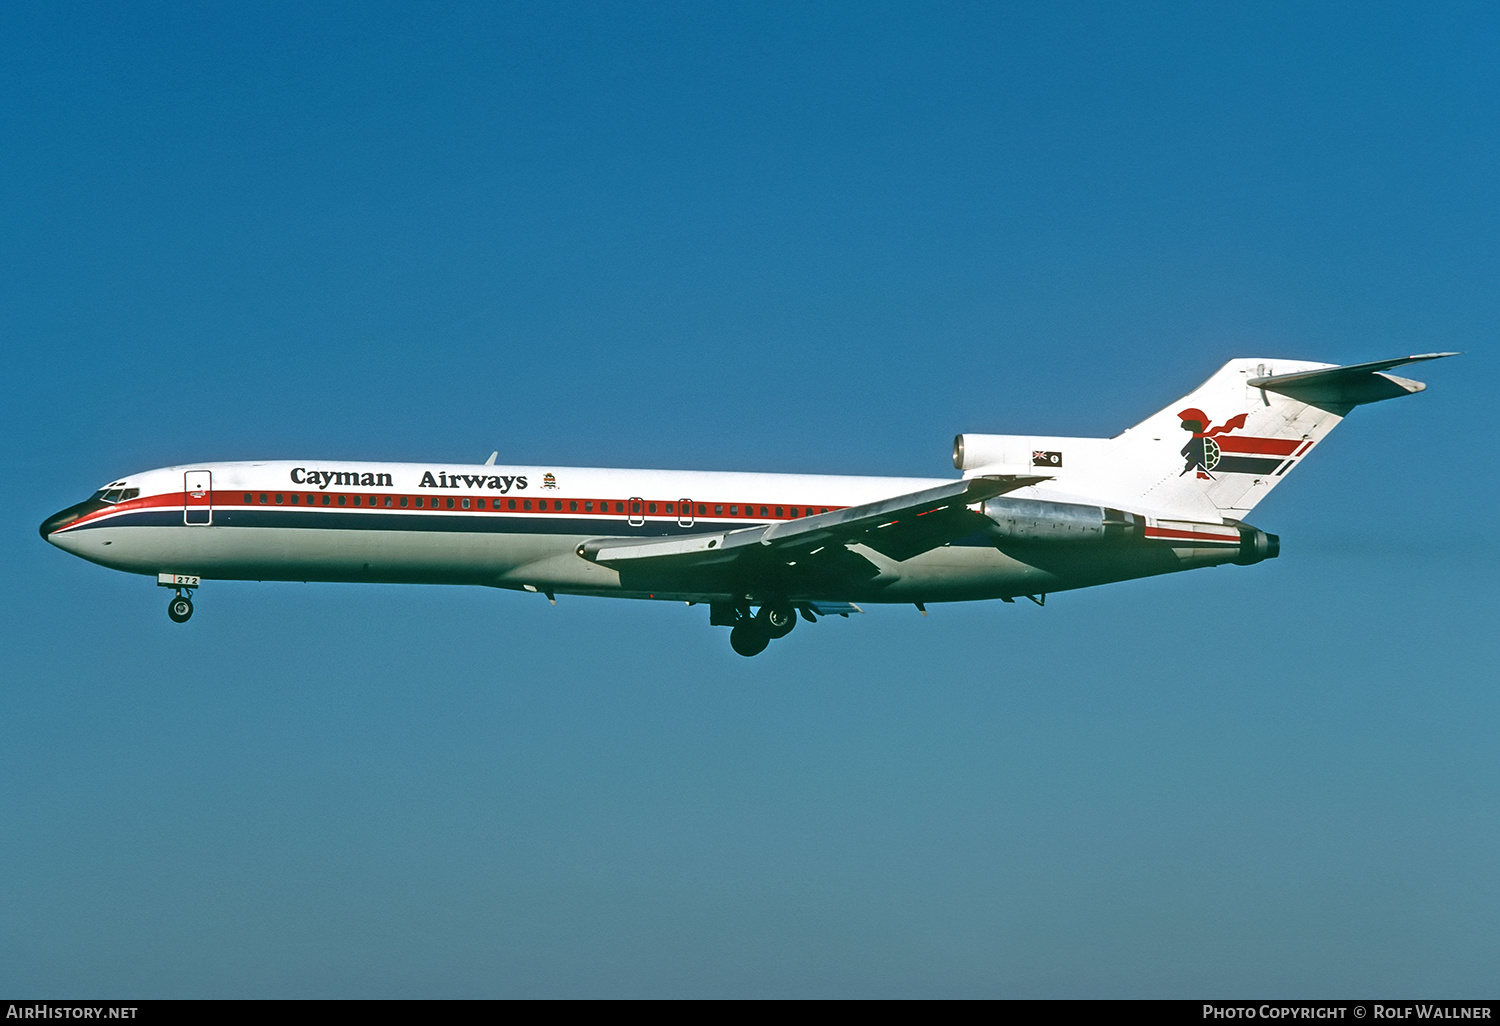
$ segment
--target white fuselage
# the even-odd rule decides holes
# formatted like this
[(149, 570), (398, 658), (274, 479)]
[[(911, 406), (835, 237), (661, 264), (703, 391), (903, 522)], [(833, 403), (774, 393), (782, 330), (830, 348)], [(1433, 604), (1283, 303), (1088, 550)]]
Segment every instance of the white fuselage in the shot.
[[(54, 545), (107, 567), (143, 574), (172, 573), (219, 579), (465, 584), (565, 593), (714, 602), (760, 601), (743, 580), (631, 578), (583, 557), (581, 546), (602, 538), (656, 539), (790, 521), (949, 483), (931, 479), (535, 467), (286, 461), (204, 464), (151, 470), (114, 483), (139, 493), (122, 501), (81, 503), (82, 516), (43, 533)], [(1007, 597), (1053, 591), (1227, 561), (1234, 555), (1220, 543), (1200, 547), (1190, 539), (1166, 546), (1036, 552), (1003, 551), (981, 533), (898, 562), (867, 550), (861, 552), (880, 572), (860, 582), (841, 582), (833, 595), (814, 582), (809, 593), (777, 596), (789, 600), (924, 602)], [(1043, 488), (1024, 493), (1045, 498)]]

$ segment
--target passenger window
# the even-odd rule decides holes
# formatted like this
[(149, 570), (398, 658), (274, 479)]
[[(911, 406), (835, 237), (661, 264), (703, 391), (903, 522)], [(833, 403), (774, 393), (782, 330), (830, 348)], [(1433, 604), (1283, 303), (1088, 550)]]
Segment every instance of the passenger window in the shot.
[(392, 505), (392, 497), (387, 495), (384, 499), (384, 506), (389, 509)]
[(622, 502), (616, 502), (616, 512), (621, 513), (625, 512), (625, 504)]
[(297, 506), (300, 502), (300, 496), (294, 492), (290, 497), (290, 503)]
[(357, 506), (361, 505), (361, 496), (357, 495), (352, 496), (352, 505)]
[(779, 518), (784, 516), (783, 507), (775, 507), (775, 516)]
[(507, 504), (509, 510), (515, 510), (517, 506), (516, 500), (510, 499)]
[(340, 494), (337, 499), (338, 506), (346, 506), (346, 496)]
[(656, 505), (653, 501), (653, 503), (648, 503), (648, 512), (652, 514), (656, 514)]
[(266, 493), (260, 493), (259, 498), (259, 504), (266, 504), (268, 501), (268, 497)]
[(447, 497), (446, 502), (446, 508), (450, 509), (454, 509), (454, 499), (451, 497)]
[(697, 515), (702, 516), (706, 515), (706, 506), (703, 504), (697, 504)]
[(790, 514), (791, 518), (796, 518), (799, 516), (797, 507), (790, 507)]
[(250, 493), (244, 493), (244, 503), (249, 504), (253, 503), (253, 495)]
[(324, 494), (322, 497), (322, 505), (326, 506), (330, 505), (331, 499), (330, 495)]
[(578, 503), (575, 501), (569, 501), (569, 508), (570, 512), (578, 510)]
[(464, 509), (470, 509), (470, 500), (467, 498), (463, 498), (461, 501), (461, 507)]
[(594, 504), (590, 499), (589, 501), (585, 501), (585, 512), (592, 512)]
[(402, 496), (399, 501), (400, 508), (406, 508), (408, 505), (408, 497)]
[(531, 500), (523, 500), (523, 509), (529, 512), (532, 508), (532, 504)]
[(277, 493), (274, 500), (276, 504), (284, 504), (284, 493)]
[(724, 509), (722, 505), (714, 505), (714, 516), (723, 516), (723, 509)]
[(739, 509), (737, 504), (729, 506), (730, 516), (738, 516)]
[(769, 515), (767, 507), (761, 505), (760, 510), (760, 517), (768, 517)]

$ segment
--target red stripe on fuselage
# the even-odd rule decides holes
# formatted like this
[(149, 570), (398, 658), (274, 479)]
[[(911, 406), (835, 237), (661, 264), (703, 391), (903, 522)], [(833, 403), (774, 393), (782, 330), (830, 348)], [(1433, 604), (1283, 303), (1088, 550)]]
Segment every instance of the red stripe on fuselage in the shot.
[(1240, 541), (1237, 531), (1234, 536), (1155, 527), (1148, 527), (1145, 531), (1146, 538), (1156, 538), (1172, 540), (1181, 540), (1204, 541), (1238, 545)]
[[(606, 518), (614, 520), (636, 517), (653, 522), (675, 522), (690, 516), (692, 520), (751, 524), (796, 519), (847, 508), (837, 505), (781, 503), (780, 512), (776, 504), (691, 502), (695, 510), (701, 506), (706, 512), (687, 515), (665, 511), (668, 504), (675, 511), (680, 504), (678, 500), (609, 500), (542, 497), (514, 498), (517, 509), (508, 509), (513, 497), (471, 493), (414, 495), (389, 492), (336, 492), (278, 491), (242, 488), (213, 490), (212, 510), (258, 509), (325, 510), (332, 512), (446, 513), (472, 515), (534, 516), (538, 515)], [(183, 509), (188, 493), (178, 492), (144, 496), (101, 508), (59, 530), (58, 534), (106, 519), (122, 512), (145, 509)], [(293, 504), (288, 500), (291, 494), (310, 499), (326, 495), (329, 505), (310, 502)], [(459, 508), (459, 501), (485, 499), (486, 508)], [(267, 503), (242, 501), (247, 492), (256, 496), (267, 495)], [(208, 511), (210, 503), (199, 499), (186, 508)], [(454, 499), (454, 508), (448, 510), (446, 500)], [(288, 501), (275, 502), (276, 495), (287, 497)], [(596, 509), (584, 510), (585, 503), (593, 503)], [(357, 496), (361, 501), (357, 506), (351, 501)], [(658, 512), (647, 512), (654, 503)], [(507, 508), (491, 508), (502, 502)], [(399, 505), (404, 497), (409, 506)], [(529, 502), (534, 508), (521, 508)], [(413, 504), (421, 498), (421, 507)]]

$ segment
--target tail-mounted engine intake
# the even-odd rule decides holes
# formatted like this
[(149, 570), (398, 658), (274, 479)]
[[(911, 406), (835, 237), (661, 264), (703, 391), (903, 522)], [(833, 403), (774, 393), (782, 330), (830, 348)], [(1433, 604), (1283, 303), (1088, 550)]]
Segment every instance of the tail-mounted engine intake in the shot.
[(961, 471), (970, 471), (993, 465), (1007, 465), (1030, 466), (1037, 446), (1028, 444), (1038, 440), (1022, 436), (978, 434), (955, 435), (953, 450), (953, 463), (955, 468)]

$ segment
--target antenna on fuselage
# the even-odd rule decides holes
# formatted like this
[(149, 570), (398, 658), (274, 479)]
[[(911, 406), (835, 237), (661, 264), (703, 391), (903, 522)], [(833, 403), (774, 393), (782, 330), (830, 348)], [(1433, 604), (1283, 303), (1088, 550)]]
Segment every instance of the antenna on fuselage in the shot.
[(485, 462), (484, 465), (489, 466), (493, 466), (495, 463), (498, 456), (498, 451), (494, 451)]

